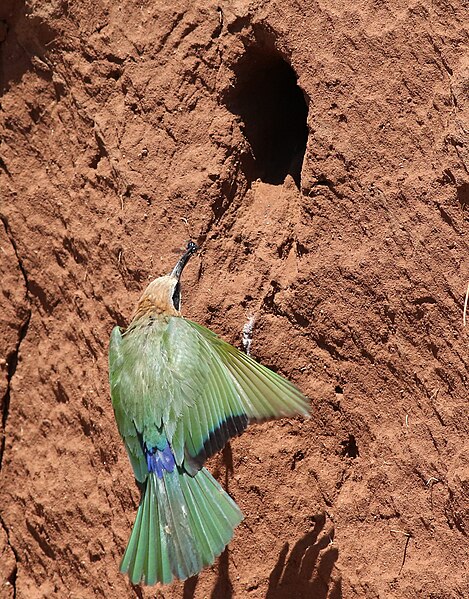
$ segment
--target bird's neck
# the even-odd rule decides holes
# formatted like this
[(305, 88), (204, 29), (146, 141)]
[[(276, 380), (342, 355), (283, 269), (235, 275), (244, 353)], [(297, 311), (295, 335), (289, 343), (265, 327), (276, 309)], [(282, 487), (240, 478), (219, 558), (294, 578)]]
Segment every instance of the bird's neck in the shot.
[(159, 294), (149, 293), (144, 293), (140, 299), (132, 315), (131, 323), (134, 323), (143, 318), (148, 317), (180, 316), (180, 312), (175, 309), (165, 298), (159, 297)]

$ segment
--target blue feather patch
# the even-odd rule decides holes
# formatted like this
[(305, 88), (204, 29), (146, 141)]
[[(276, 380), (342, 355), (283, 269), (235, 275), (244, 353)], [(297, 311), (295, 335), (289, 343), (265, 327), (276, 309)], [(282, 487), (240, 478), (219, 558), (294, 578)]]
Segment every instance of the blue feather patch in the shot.
[(164, 449), (160, 450), (157, 448), (149, 448), (145, 445), (144, 449), (147, 463), (148, 472), (152, 472), (157, 474), (158, 478), (163, 478), (163, 471), (173, 472), (176, 465), (174, 455), (168, 442)]

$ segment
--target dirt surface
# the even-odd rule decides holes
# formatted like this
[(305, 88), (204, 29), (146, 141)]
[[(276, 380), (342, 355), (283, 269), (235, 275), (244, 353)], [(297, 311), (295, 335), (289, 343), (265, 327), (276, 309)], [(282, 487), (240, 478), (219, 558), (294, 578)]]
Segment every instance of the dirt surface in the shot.
[[(452, 598), (469, 596), (468, 535), (469, 496), (468, 333), (461, 322), (469, 268), (469, 68), (467, 8), (455, 0), (369, 2), (364, 0), (185, 2), (86, 0), (3, 0), (0, 6), (0, 55), (1, 368), (0, 598), (14, 599), (115, 597), (386, 598)], [(240, 347), (244, 323), (254, 316), (251, 355), (293, 380), (312, 400), (312, 418), (255, 424), (208, 465), (241, 506), (245, 517), (227, 551), (197, 578), (162, 589), (135, 589), (117, 571), (138, 505), (139, 493), (114, 422), (107, 380), (107, 346), (113, 324), (125, 324), (142, 289), (152, 277), (168, 272), (189, 237), (203, 246), (183, 275), (183, 312)]]

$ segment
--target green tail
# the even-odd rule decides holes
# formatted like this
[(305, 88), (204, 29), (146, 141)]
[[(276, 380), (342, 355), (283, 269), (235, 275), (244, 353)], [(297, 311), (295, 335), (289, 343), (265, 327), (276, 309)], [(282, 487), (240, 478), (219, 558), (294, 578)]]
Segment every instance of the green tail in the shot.
[(122, 573), (127, 573), (132, 583), (152, 585), (158, 582), (166, 584), (177, 578), (183, 580), (200, 572), (203, 567), (212, 564), (232, 538), (234, 529), (242, 520), (243, 516), (237, 505), (204, 467), (193, 477), (176, 468), (173, 472), (164, 471), (163, 478), (158, 478), (155, 472), (149, 474), (129, 542), (123, 557), (120, 569)]

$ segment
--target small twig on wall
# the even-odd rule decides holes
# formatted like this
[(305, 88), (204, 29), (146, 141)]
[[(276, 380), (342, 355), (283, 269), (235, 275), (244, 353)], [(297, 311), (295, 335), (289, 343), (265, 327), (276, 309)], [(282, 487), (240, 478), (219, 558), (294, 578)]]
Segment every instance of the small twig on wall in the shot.
[(406, 560), (407, 549), (411, 538), (412, 538), (412, 534), (404, 531), (398, 530), (390, 530), (391, 533), (395, 533), (402, 534), (406, 537), (406, 541), (404, 549), (403, 558), (399, 572), (400, 575)]
[(433, 486), (434, 484), (442, 482), (441, 480), (435, 477), (431, 476), (426, 482), (425, 484), (430, 490), (430, 497), (431, 509), (433, 512)]
[(467, 289), (465, 297), (464, 307), (463, 316), (463, 325), (466, 326), (466, 315), (468, 303), (469, 295), (469, 282), (467, 288)]

